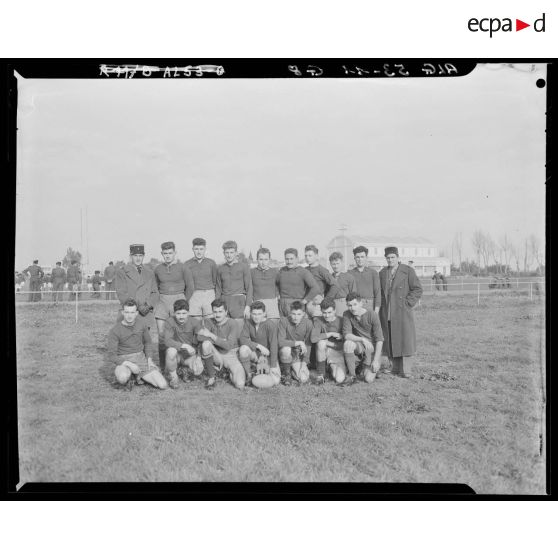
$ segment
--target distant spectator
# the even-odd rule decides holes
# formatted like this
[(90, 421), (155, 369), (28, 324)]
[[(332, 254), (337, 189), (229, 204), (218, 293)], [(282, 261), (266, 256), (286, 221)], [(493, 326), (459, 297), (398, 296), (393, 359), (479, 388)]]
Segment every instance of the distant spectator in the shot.
[(81, 299), (81, 293), (75, 291), (80, 291), (82, 276), (81, 272), (79, 268), (79, 264), (76, 260), (72, 260), (71, 264), (68, 268), (67, 273), (67, 280), (69, 293), (69, 300), (75, 300), (76, 296)]
[(435, 281), (436, 289), (437, 290), (441, 290), (443, 281), (442, 280), (442, 275), (437, 270), (432, 277), (432, 280)]
[(116, 293), (114, 292), (115, 288), (115, 284), (116, 268), (114, 265), (113, 261), (110, 261), (104, 272), (105, 287), (106, 295), (105, 293), (106, 300), (116, 300)]
[(63, 292), (66, 281), (66, 271), (61, 266), (61, 262), (56, 262), (56, 266), (52, 272), (52, 300), (56, 303), (62, 300)]
[(92, 298), (94, 298), (99, 299), (100, 297), (101, 283), (102, 282), (99, 270), (96, 270), (94, 275), (91, 280), (92, 288), (93, 286), (93, 291)]
[(30, 278), (29, 283), (29, 292), (30, 290), (28, 301), (31, 302), (41, 301), (41, 292), (40, 292), (42, 280), (44, 273), (42, 269), (38, 264), (38, 260), (34, 260), (32, 265), (27, 268), (23, 271), (24, 274), (28, 274)]

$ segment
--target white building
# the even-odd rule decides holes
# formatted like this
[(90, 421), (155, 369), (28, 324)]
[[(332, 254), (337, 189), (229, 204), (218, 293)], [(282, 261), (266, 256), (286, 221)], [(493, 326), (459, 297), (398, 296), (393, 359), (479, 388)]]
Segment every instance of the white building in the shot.
[(338, 235), (327, 244), (327, 257), (334, 251), (342, 252), (346, 269), (354, 268), (353, 248), (360, 245), (368, 247), (368, 264), (378, 271), (387, 264), (384, 255), (384, 248), (388, 246), (394, 246), (398, 248), (400, 261), (405, 264), (409, 264), (413, 266), (418, 276), (423, 277), (432, 277), (435, 271), (439, 271), (446, 276), (450, 276), (450, 262), (448, 258), (439, 256), (439, 250), (437, 246), (424, 237), (411, 237), (379, 236)]

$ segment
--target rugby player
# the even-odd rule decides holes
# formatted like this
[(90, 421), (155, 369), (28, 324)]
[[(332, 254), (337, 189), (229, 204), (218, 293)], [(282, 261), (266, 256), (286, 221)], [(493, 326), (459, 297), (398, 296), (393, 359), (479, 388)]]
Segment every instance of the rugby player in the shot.
[(115, 375), (118, 382), (131, 390), (135, 379), (136, 383), (148, 383), (160, 389), (164, 389), (168, 386), (166, 380), (152, 360), (152, 341), (145, 319), (138, 315), (138, 307), (136, 301), (132, 298), (123, 301), (122, 320), (111, 328), (108, 337), (108, 358), (115, 366)]
[(206, 240), (198, 237), (192, 240), (194, 257), (185, 262), (185, 266), (191, 271), (194, 283), (194, 291), (189, 301), (189, 312), (191, 317), (197, 318), (201, 321), (206, 317), (212, 317), (211, 303), (215, 298), (215, 289), (217, 278), (217, 266), (214, 260), (205, 257), (206, 249)]
[(349, 271), (355, 279), (356, 285), (356, 291), (361, 297), (364, 308), (372, 310), (378, 314), (381, 304), (381, 292), (379, 276), (378, 272), (365, 264), (367, 263), (368, 249), (364, 246), (358, 246), (353, 249), (353, 253), (356, 267)]
[(173, 304), (174, 315), (166, 320), (163, 335), (164, 344), (166, 349), (165, 369), (170, 378), (169, 385), (175, 390), (178, 386), (178, 380), (179, 374), (185, 382), (190, 378), (190, 374), (200, 376), (203, 371), (203, 363), (197, 353), (197, 334), (201, 326), (197, 319), (188, 316), (188, 304), (186, 300), (178, 299)]
[(304, 309), (304, 305), (302, 301), (296, 300), (290, 304), (290, 313), (288, 317), (282, 317), (279, 322), (278, 329), (279, 363), (280, 361), (281, 380), (284, 385), (291, 385), (291, 374), (301, 384), (306, 383), (309, 379), (309, 374), (308, 365), (311, 347), (311, 337), (313, 326), (312, 322), (306, 315)]
[(216, 296), (219, 300), (221, 298), (226, 302), (230, 317), (240, 322), (240, 327), (242, 327), (244, 318), (250, 317), (250, 306), (252, 302), (252, 281), (249, 264), (238, 262), (237, 243), (234, 241), (227, 241), (222, 246), (225, 259), (225, 263), (217, 267)]
[(174, 314), (173, 305), (176, 300), (187, 300), (192, 296), (194, 289), (194, 282), (190, 269), (184, 265), (176, 261), (176, 248), (174, 242), (165, 242), (161, 244), (161, 254), (163, 258), (163, 263), (156, 265), (154, 272), (159, 294), (159, 300), (155, 306), (154, 315), (156, 321), (159, 340), (159, 363), (162, 369), (165, 364), (165, 351), (166, 349), (163, 337), (166, 321)]
[(282, 317), (290, 316), (291, 308), (291, 304), (295, 301), (301, 302), (303, 311), (305, 310), (307, 303), (315, 297), (319, 292), (319, 288), (312, 274), (305, 268), (298, 265), (298, 251), (294, 248), (289, 248), (284, 251), (285, 262), (285, 266), (279, 269), (276, 280), (279, 293), (279, 309)]
[(335, 294), (335, 308), (337, 316), (342, 317), (344, 312), (347, 310), (346, 297), (349, 292), (356, 292), (356, 283), (353, 275), (349, 273), (341, 271), (343, 266), (343, 255), (339, 252), (333, 252), (329, 257), (330, 264), (333, 271), (332, 276), (337, 285), (337, 290)]
[[(277, 329), (275, 323), (266, 318), (266, 305), (261, 301), (254, 301), (251, 306), (250, 319), (245, 321), (240, 337), (239, 359), (246, 373), (246, 385), (252, 383), (255, 387), (264, 388), (272, 387), (280, 383), (280, 371), (278, 365), (278, 352)], [(256, 375), (252, 376), (252, 363), (256, 364)]]
[(234, 320), (229, 318), (226, 301), (222, 299), (216, 299), (211, 303), (213, 318), (203, 320), (205, 325), (200, 328), (197, 335), (198, 340), (201, 344), (201, 353), (204, 369), (207, 375), (206, 388), (211, 389), (215, 386), (215, 366), (220, 370), (224, 368), (230, 373), (230, 378), (234, 386), (240, 389), (244, 388), (246, 379), (244, 369), (238, 358), (239, 336), (239, 324)]
[(335, 302), (333, 298), (327, 297), (321, 301), (320, 306), (322, 315), (315, 318), (311, 338), (311, 342), (316, 345), (316, 355), (317, 371), (316, 384), (323, 384), (325, 380), (326, 367), (329, 365), (333, 379), (338, 383), (343, 382), (346, 376), (346, 369), (343, 348), (343, 338), (342, 331), (343, 321), (340, 317), (336, 316), (335, 309)]
[(309, 301), (306, 307), (306, 311), (309, 316), (313, 318), (321, 315), (320, 302), (326, 297), (334, 297), (337, 291), (337, 287), (335, 282), (329, 271), (318, 262), (318, 248), (314, 245), (309, 245), (305, 247), (305, 260), (307, 264), (307, 269), (313, 276), (318, 286), (318, 293), (314, 298)]
[(357, 293), (349, 293), (346, 298), (348, 309), (344, 314), (342, 330), (344, 341), (343, 350), (348, 373), (342, 385), (351, 385), (356, 379), (356, 362), (357, 356), (362, 362), (362, 374), (365, 381), (371, 383), (380, 369), (383, 338), (382, 330), (379, 318), (376, 312), (364, 308), (361, 296)]
[(278, 303), (278, 294), (277, 279), (278, 269), (269, 267), (270, 257), (271, 259), (270, 250), (262, 247), (257, 252), (257, 267), (251, 269), (251, 273), (253, 290), (253, 297), (254, 301), (260, 301), (264, 303), (266, 311), (267, 320), (271, 320), (278, 321), (280, 317)]

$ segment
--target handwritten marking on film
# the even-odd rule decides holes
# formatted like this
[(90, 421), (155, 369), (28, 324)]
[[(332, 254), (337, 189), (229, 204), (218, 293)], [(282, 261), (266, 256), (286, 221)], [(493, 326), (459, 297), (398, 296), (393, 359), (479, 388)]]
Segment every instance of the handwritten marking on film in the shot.
[(182, 67), (176, 66), (167, 66), (163, 67), (132, 64), (118, 65), (112, 65), (102, 64), (99, 68), (99, 76), (110, 77), (114, 77), (126, 79), (131, 79), (136, 76), (149, 77), (177, 78), (186, 77), (202, 77), (208, 74), (215, 74), (221, 77), (225, 72), (223, 66), (217, 65), (208, 65), (186, 66)]

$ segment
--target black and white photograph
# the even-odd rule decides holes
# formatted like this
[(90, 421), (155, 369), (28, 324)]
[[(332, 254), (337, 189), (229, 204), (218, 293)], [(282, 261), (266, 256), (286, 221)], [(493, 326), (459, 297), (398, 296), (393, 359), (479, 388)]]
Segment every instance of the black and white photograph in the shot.
[(14, 283), (17, 386), (18, 489), (32, 483), (299, 483), (401, 484), (456, 485), (458, 491), (490, 495), (546, 495), (546, 189), (547, 63), (472, 63), (414, 62), (415, 71), (394, 60), (285, 62), (279, 75), (267, 71), (264, 59), (243, 61), (247, 76), (236, 77), (227, 60), (205, 63), (98, 64), (88, 79), (68, 77), (61, 61), (61, 75), (25, 75), (25, 64), (13, 66), (17, 85), (17, 157)]

